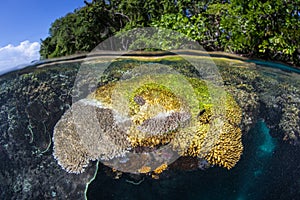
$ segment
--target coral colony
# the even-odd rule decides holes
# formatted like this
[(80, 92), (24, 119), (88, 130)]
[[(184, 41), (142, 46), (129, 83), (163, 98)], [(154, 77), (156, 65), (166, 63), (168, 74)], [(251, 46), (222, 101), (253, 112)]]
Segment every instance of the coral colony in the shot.
[[(182, 84), (182, 78), (177, 75), (156, 75), (154, 79), (144, 77), (110, 83), (100, 87), (84, 99), (74, 103), (55, 126), (53, 139), (54, 143), (54, 156), (62, 168), (71, 173), (82, 173), (90, 160), (100, 160), (104, 162), (117, 158), (124, 164), (132, 162), (138, 166), (137, 173), (146, 173), (153, 172), (152, 177), (163, 172), (168, 166), (168, 160), (172, 156), (165, 152), (160, 152), (162, 160), (156, 167), (151, 166), (144, 162), (135, 163), (129, 155), (133, 152), (147, 156), (150, 152), (167, 145), (180, 156), (198, 157), (204, 163), (205, 167), (215, 165), (231, 169), (239, 160), (243, 150), (241, 139), (242, 134), (239, 125), (241, 121), (242, 111), (232, 96), (220, 87), (195, 78), (185, 78), (187, 84)], [(220, 94), (224, 94), (217, 98), (211, 98)]]

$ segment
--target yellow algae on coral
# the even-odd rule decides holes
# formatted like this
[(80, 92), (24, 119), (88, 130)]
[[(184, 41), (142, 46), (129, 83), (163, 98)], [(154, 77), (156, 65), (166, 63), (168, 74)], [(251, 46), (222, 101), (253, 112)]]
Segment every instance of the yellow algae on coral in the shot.
[(154, 147), (158, 145), (164, 145), (169, 143), (170, 142), (171, 142), (175, 135), (175, 132), (168, 133), (162, 136), (158, 135), (159, 136), (145, 136), (147, 135), (140, 132), (135, 131), (135, 134), (133, 130), (128, 136), (128, 138), (133, 148), (134, 147), (142, 146), (147, 147)]
[(97, 88), (97, 90), (89, 95), (88, 98), (97, 100), (107, 105), (111, 104), (112, 102), (111, 96), (114, 89), (115, 89), (116, 85), (116, 83), (109, 83), (111, 84), (107, 84), (104, 86)]
[(131, 98), (132, 112), (133, 115), (137, 113), (140, 109), (139, 110), (140, 105), (135, 101), (135, 97), (139, 97), (144, 99), (150, 106), (159, 105), (166, 111), (174, 110), (174, 111), (179, 109), (183, 106), (183, 102), (171, 91), (166, 87), (165, 86), (153, 83), (148, 83), (150, 84), (146, 84), (139, 88), (135, 91), (134, 92)]
[(168, 165), (165, 163), (163, 163), (163, 164), (157, 167), (153, 172), (156, 174), (160, 174), (165, 170), (167, 169)]
[(226, 115), (226, 119), (232, 124), (239, 125), (241, 123), (242, 117), (242, 111), (239, 106), (231, 95), (227, 94), (226, 97), (225, 105)]
[(151, 172), (151, 167), (147, 166), (143, 166), (137, 171), (140, 173), (146, 174), (147, 173)]
[(205, 157), (205, 160), (206, 158), (210, 164), (221, 166), (230, 169), (236, 165), (236, 164), (239, 160), (243, 151), (243, 147), (241, 139), (241, 131), (240, 129), (229, 124), (225, 124), (223, 127), (222, 132), (219, 137), (218, 141), (215, 145)]
[(175, 138), (172, 142), (175, 150), (177, 148), (181, 155), (205, 158), (210, 164), (224, 167), (228, 169), (232, 168), (238, 162), (243, 151), (243, 147), (241, 139), (242, 134), (240, 128), (237, 126), (240, 125), (242, 113), (240, 108), (233, 98), (229, 93), (224, 93), (223, 98), (215, 100), (215, 102), (211, 101), (209, 93), (218, 94), (218, 87), (212, 86), (208, 91), (203, 82), (196, 79), (189, 79), (192, 84), (195, 88), (199, 102), (198, 114), (193, 123), (194, 128), (190, 128), (181, 130), (177, 133)]

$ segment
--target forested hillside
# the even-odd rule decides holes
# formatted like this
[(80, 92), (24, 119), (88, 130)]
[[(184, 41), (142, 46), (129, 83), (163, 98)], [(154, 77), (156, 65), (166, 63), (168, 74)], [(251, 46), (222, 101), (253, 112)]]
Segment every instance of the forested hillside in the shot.
[(45, 38), (42, 42), (40, 53), (42, 58), (50, 58), (91, 51), (95, 47), (102, 41), (122, 30), (130, 30), (137, 27), (146, 27), (150, 26), (167, 28), (180, 32), (197, 41), (206, 49), (210, 51), (216, 50), (239, 54), (250, 57), (254, 57), (272, 60), (276, 60), (300, 66), (300, 0), (233, 0), (229, 1), (219, 0), (206, 0), (202, 1), (184, 0), (169, 1), (165, 0), (161, 1), (149, 0), (105, 0), (101, 1), (97, 0), (91, 2), (85, 1), (86, 6), (80, 8), (53, 22), (49, 31), (49, 37)]

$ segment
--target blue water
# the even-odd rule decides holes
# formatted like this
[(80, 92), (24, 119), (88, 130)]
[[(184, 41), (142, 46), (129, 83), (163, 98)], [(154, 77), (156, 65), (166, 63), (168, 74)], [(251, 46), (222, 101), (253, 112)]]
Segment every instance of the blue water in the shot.
[(300, 190), (297, 190), (298, 185), (295, 185), (295, 177), (300, 177), (299, 162), (300, 149), (295, 147), (291, 148), (290, 145), (281, 143), (276, 138), (272, 138), (267, 127), (263, 121), (259, 121), (253, 129), (243, 138), (244, 147), (244, 153), (241, 159), (234, 169), (228, 170), (218, 167), (214, 167), (204, 171), (199, 170), (195, 171), (183, 171), (169, 170), (158, 180), (154, 180), (146, 177), (140, 185), (129, 184), (126, 180), (133, 179), (125, 174), (120, 179), (114, 180), (104, 172), (109, 169), (104, 166), (99, 167), (99, 172), (94, 182), (90, 185), (88, 195), (89, 199), (157, 199), (214, 200), (224, 199), (225, 200), (256, 200), (280, 199), (285, 200), (296, 199), (300, 199)]
[(262, 195), (263, 191), (260, 190), (260, 187), (256, 188), (257, 186), (262, 185), (267, 181), (267, 177), (265, 176), (266, 172), (269, 168), (270, 160), (274, 154), (277, 143), (276, 139), (272, 138), (270, 134), (269, 130), (265, 123), (261, 120), (259, 120), (254, 130), (249, 134), (253, 134), (252, 144), (249, 144), (249, 148), (244, 151), (247, 151), (244, 156), (248, 156), (244, 160), (245, 165), (243, 173), (241, 173), (242, 177), (240, 186), (239, 187), (239, 191), (237, 196), (237, 200), (255, 199), (259, 199)]
[(296, 68), (294, 68), (284, 64), (272, 62), (263, 61), (259, 60), (249, 59), (250, 60), (246, 60), (244, 61), (249, 62), (264, 66), (266, 67), (275, 68), (285, 71), (289, 72), (293, 72), (298, 73), (300, 74), (300, 70)]
[(260, 143), (261, 143), (258, 147), (257, 151), (258, 157), (267, 158), (265, 157), (270, 157), (274, 151), (277, 141), (273, 138), (272, 138), (270, 134), (269, 129), (263, 121), (259, 121), (257, 127), (260, 129), (256, 132), (261, 133), (257, 135), (257, 142)]

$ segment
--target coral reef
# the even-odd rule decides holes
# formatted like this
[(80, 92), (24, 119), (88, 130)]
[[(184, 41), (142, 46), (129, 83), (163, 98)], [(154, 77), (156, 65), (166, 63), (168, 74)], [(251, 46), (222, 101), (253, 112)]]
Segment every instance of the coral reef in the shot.
[(54, 149), (53, 153), (59, 164), (69, 172), (75, 173), (79, 173), (83, 172), (89, 160), (94, 160), (98, 159), (107, 160), (117, 157), (123, 156), (129, 148), (129, 143), (126, 139), (126, 130), (130, 125), (126, 119), (119, 123), (115, 120), (118, 116), (109, 109), (101, 106), (99, 103), (85, 99), (77, 102), (71, 106), (73, 107), (65, 113), (57, 124), (54, 129), (53, 137)]
[(160, 174), (165, 170), (167, 169), (168, 165), (165, 163), (162, 164), (153, 170), (150, 166), (142, 166), (138, 171), (139, 173), (146, 174), (152, 171), (153, 171), (153, 174), (151, 175), (156, 175)]
[(158, 167), (156, 169), (155, 168), (153, 172), (156, 174), (160, 174), (165, 170), (167, 169), (168, 165), (165, 163), (164, 163)]
[(299, 113), (300, 107), (300, 92), (299, 87), (300, 81), (298, 75), (292, 73), (284, 72), (278, 69), (267, 68), (262, 66), (249, 66), (243, 65), (243, 70), (241, 70), (241, 66), (231, 66), (224, 62), (219, 68), (227, 90), (233, 95), (243, 111), (241, 128), (245, 133), (250, 130), (245, 127), (250, 127), (258, 120), (258, 116), (265, 120), (272, 136), (281, 138), (285, 141), (296, 146), (300, 144), (300, 130), (299, 132), (300, 117)]
[(84, 199), (86, 185), (91, 180), (95, 173), (95, 162), (89, 164), (84, 173), (75, 175), (68, 173), (58, 165), (52, 154), (52, 140), (53, 128), (60, 118), (68, 109), (72, 102), (72, 98), (71, 93), (76, 74), (80, 64), (76, 62), (74, 63), (56, 64), (48, 68), (27, 68), (23, 70), (3, 75), (0, 78), (0, 116), (1, 120), (0, 129), (0, 199)]
[(214, 165), (217, 165), (222, 166), (228, 169), (230, 169), (235, 166), (237, 162), (238, 162), (243, 151), (243, 146), (241, 141), (241, 137), (242, 135), (240, 129), (233, 126), (229, 124), (225, 124), (222, 128), (222, 132), (219, 137), (218, 140), (215, 145), (204, 158), (210, 163)]
[[(105, 62), (103, 58), (98, 59), (95, 65), (91, 60), (92, 69), (85, 71), (83, 77), (75, 77), (81, 66), (80, 62), (69, 60), (36, 67), (32, 67), (2, 75), (0, 79), (0, 116), (1, 120), (0, 129), (0, 199), (83, 199), (87, 190), (87, 186), (95, 175), (95, 162), (89, 161), (98, 159), (107, 166), (114, 167), (117, 162), (120, 171), (129, 172), (136, 172), (144, 166), (151, 167), (153, 178), (157, 178), (154, 170), (165, 163), (170, 170), (165, 170), (160, 177), (178, 175), (173, 170), (192, 170), (217, 165), (229, 168), (235, 165), (242, 150), (240, 139), (241, 134), (246, 138), (251, 138), (253, 133), (248, 131), (259, 118), (263, 118), (270, 131), (270, 135), (276, 139), (283, 139), (287, 144), (282, 145), (286, 148), (290, 148), (290, 144), (299, 146), (300, 136), (299, 128), (300, 120), (300, 106), (299, 75), (293, 73), (241, 63), (219, 61), (217, 65), (224, 82), (223, 88), (211, 86), (206, 82), (200, 81), (197, 72), (179, 59), (153, 57), (142, 62), (137, 58), (127, 58), (125, 63), (118, 61), (117, 65), (111, 65), (103, 79), (89, 79), (90, 75)], [(126, 71), (148, 61), (153, 65), (159, 62), (170, 66), (186, 76), (164, 74), (154, 77), (157, 84), (148, 84), (153, 77), (130, 80), (134, 75)], [(297, 160), (287, 160), (291, 152), (284, 150), (276, 158), (284, 167), (277, 170), (284, 172), (283, 177), (291, 173), (290, 162), (297, 166)], [(107, 130), (95, 135), (88, 132), (77, 132), (86, 128), (87, 116), (93, 113), (96, 124)], [(149, 103), (153, 96), (164, 92), (162, 97), (178, 106), (169, 107), (161, 100)], [(292, 177), (287, 191), (297, 191), (297, 185)], [(218, 97), (220, 89), (227, 91), (219, 98), (210, 99), (209, 96)], [(57, 163), (57, 159), (66, 170), (76, 172), (81, 174), (67, 173)], [(155, 89), (147, 100), (145, 91)], [(118, 135), (118, 130), (127, 130), (125, 135)], [(81, 127), (77, 126), (74, 120), (82, 120)], [(113, 121), (116, 130), (107, 125)], [(72, 104), (72, 100), (84, 99), (85, 100)], [(110, 159), (112, 154), (119, 159)], [(84, 115), (75, 114), (80, 110)], [(77, 78), (76, 86), (74, 90), (74, 82)], [(98, 130), (93, 126), (92, 132)], [(160, 147), (171, 147), (167, 150)], [(99, 136), (106, 136), (99, 140)], [(99, 85), (99, 80), (104, 80)], [(153, 125), (159, 123), (158, 127)], [(99, 170), (103, 169), (102, 164)]]
[(59, 165), (64, 169), (69, 172), (78, 173), (82, 173), (89, 162), (88, 153), (87, 149), (80, 143), (80, 138), (76, 129), (75, 123), (71, 121), (72, 117), (72, 113), (69, 109), (64, 115), (56, 125), (54, 131), (54, 146), (53, 153), (54, 157), (58, 160)]
[[(71, 172), (77, 173), (82, 171), (86, 165), (88, 160), (93, 160), (97, 159), (106, 160), (124, 156), (131, 149), (136, 152), (146, 152), (164, 145), (170, 145), (176, 151), (183, 155), (205, 158), (210, 164), (222, 166), (230, 169), (237, 163), (242, 153), (241, 132), (238, 126), (241, 120), (241, 110), (232, 97), (221, 88), (196, 78), (186, 78), (192, 89), (192, 93), (186, 96), (176, 90), (171, 90), (165, 82), (159, 83), (165, 78), (172, 81), (172, 85), (179, 85), (177, 75), (168, 75), (167, 77), (155, 76), (155, 81), (141, 79), (120, 81), (119, 83), (110, 83), (98, 88), (86, 98), (72, 105), (73, 117), (66, 113), (55, 128), (53, 137), (54, 145), (54, 154), (61, 166)], [(144, 173), (154, 170), (149, 167), (142, 166), (137, 172)], [(69, 143), (73, 139), (75, 143), (66, 145), (65, 137), (70, 137)], [(65, 122), (65, 118), (73, 119), (72, 126)], [(70, 153), (76, 156), (68, 157), (64, 155)], [(115, 99), (114, 94), (119, 94)], [(159, 167), (156, 171), (162, 171)], [(60, 124), (65, 124), (64, 128)]]
[(147, 166), (145, 166), (141, 167), (138, 171), (140, 173), (145, 174), (151, 172), (151, 167)]

